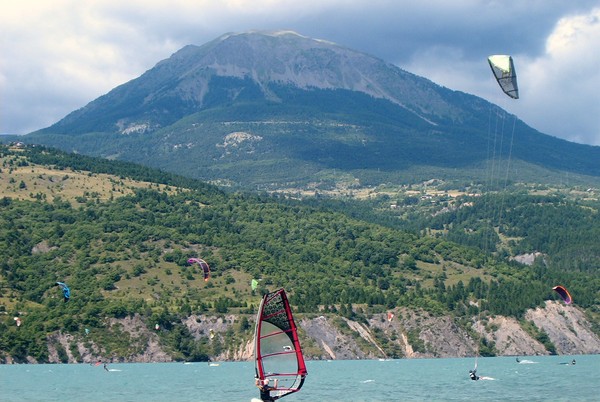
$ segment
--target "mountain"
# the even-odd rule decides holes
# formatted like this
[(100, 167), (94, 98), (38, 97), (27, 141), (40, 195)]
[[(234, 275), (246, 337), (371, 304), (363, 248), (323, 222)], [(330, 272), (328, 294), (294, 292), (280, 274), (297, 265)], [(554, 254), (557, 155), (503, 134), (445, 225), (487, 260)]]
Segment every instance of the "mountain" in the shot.
[(116, 88), (47, 128), (20, 138), (26, 142), (43, 144), (88, 155), (131, 161), (199, 179), (251, 188), (271, 188), (302, 187), (315, 182), (334, 186), (341, 181), (351, 184), (369, 185), (441, 178), (483, 180), (488, 159), (510, 159), (512, 180), (553, 181), (568, 171), (573, 179), (598, 181), (600, 174), (600, 148), (572, 143), (543, 134), (481, 98), (448, 89), (377, 58), (328, 42), (285, 31), (227, 34), (201, 46), (186, 46), (139, 77)]

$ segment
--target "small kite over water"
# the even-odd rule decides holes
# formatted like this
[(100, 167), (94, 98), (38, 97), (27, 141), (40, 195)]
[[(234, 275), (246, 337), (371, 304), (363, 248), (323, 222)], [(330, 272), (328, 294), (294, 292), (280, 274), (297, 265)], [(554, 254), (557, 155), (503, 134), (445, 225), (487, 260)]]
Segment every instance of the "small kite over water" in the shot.
[(560, 295), (563, 300), (567, 305), (572, 303), (572, 298), (570, 294), (564, 286), (559, 285), (552, 288), (555, 291)]
[(494, 75), (503, 92), (512, 98), (519, 99), (519, 94), (517, 82), (517, 78), (512, 57), (508, 55), (493, 55), (488, 57), (488, 61)]
[(192, 264), (196, 263), (202, 268), (204, 277), (204, 281), (208, 281), (209, 280), (210, 272), (210, 268), (208, 264), (203, 259), (197, 258), (190, 258), (186, 261), (190, 264)]
[(64, 300), (66, 302), (68, 302), (70, 298), (70, 289), (65, 283), (61, 282), (56, 282), (56, 285), (60, 286), (63, 292)]

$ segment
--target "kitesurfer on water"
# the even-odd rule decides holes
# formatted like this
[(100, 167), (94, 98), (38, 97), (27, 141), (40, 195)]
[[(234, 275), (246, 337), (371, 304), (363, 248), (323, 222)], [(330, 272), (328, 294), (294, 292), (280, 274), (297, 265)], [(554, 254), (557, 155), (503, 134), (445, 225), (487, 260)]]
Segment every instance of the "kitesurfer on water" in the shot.
[(476, 375), (476, 370), (470, 370), (469, 373), (470, 379), (475, 381), (480, 379), (480, 377)]
[(275, 379), (273, 387), (269, 385), (270, 380), (268, 378), (264, 380), (260, 380), (259, 378), (255, 378), (255, 385), (259, 388), (260, 394), (260, 398), (262, 401), (269, 402), (275, 401), (278, 397), (272, 397), (270, 394), (271, 390), (276, 389), (278, 384), (278, 379)]
[(103, 366), (105, 371), (109, 371), (107, 366), (107, 362), (106, 364), (105, 362)]

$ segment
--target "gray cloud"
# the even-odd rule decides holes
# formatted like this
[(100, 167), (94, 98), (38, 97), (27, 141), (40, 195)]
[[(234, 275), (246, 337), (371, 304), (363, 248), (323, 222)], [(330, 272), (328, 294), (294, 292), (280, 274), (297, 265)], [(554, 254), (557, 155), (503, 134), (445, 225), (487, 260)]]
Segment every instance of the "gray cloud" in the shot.
[[(144, 0), (89, 2), (73, 0), (56, 0), (49, 4), (44, 0), (31, 0), (3, 6), (0, 12), (1, 47), (0, 74), (0, 132), (26, 133), (49, 125), (118, 85), (136, 77), (188, 43), (203, 44), (227, 32), (238, 32), (253, 29), (290, 29), (310, 37), (324, 39), (373, 55), (449, 88), (478, 95), (507, 109), (540, 131), (577, 142), (600, 145), (600, 100), (594, 89), (600, 88), (599, 57), (595, 55), (600, 47), (600, 8), (595, 0), (568, 2), (557, 0), (510, 2), (490, 0), (428, 0), (419, 2), (388, 0), (257, 0), (253, 1), (233, 0)], [(495, 53), (510, 53), (515, 58), (522, 96), (518, 103), (505, 99), (495, 86), (485, 58)]]

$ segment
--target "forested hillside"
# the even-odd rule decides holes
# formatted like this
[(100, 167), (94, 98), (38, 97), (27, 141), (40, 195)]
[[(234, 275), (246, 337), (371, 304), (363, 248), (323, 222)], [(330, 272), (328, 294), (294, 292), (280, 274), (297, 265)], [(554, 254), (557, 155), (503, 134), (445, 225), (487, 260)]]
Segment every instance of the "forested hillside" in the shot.
[[(530, 267), (509, 260), (507, 254), (486, 252), (477, 247), (478, 204), (438, 217), (426, 224), (440, 232), (417, 230), (399, 230), (396, 225), (375, 223), (382, 215), (365, 212), (363, 219), (352, 217), (330, 203), (309, 202), (265, 194), (225, 193), (214, 186), (126, 163), (90, 158), (37, 147), (1, 148), (0, 211), (0, 355), (23, 361), (30, 357), (38, 361), (48, 361), (48, 336), (56, 333), (91, 334), (107, 356), (129, 356), (142, 346), (115, 334), (109, 319), (140, 315), (149, 329), (158, 324), (161, 344), (180, 360), (206, 360), (223, 348), (205, 339), (197, 342), (182, 321), (191, 315), (253, 314), (262, 292), (284, 286), (298, 315), (324, 312), (364, 322), (370, 315), (398, 307), (419, 309), (434, 314), (450, 314), (467, 329), (469, 317), (480, 314), (503, 315), (522, 319), (525, 311), (557, 297), (550, 288), (559, 282), (571, 289), (579, 306), (589, 311), (591, 320), (598, 324), (600, 277), (596, 254), (589, 257), (593, 264), (564, 267), (565, 255), (554, 249), (560, 242), (574, 251), (579, 243), (589, 250), (588, 237), (597, 232), (597, 205), (578, 205), (555, 198), (506, 197), (507, 214), (503, 215), (501, 236), (529, 239), (515, 247), (548, 253), (550, 264), (540, 259)], [(209, 262), (213, 277), (206, 283), (197, 268), (186, 263), (188, 258), (199, 256)], [(249, 322), (243, 317), (229, 340), (247, 336)], [(567, 210), (575, 223), (564, 238), (558, 237)], [(65, 303), (55, 281), (68, 282), (72, 292), (70, 301)], [(515, 219), (519, 210), (527, 208), (527, 219)], [(252, 278), (261, 283), (255, 292), (249, 288)], [(541, 236), (546, 230), (557, 234)], [(23, 325), (14, 325), (18, 316)], [(465, 232), (474, 239), (460, 237)]]

